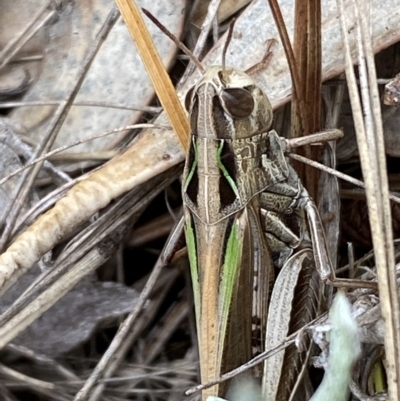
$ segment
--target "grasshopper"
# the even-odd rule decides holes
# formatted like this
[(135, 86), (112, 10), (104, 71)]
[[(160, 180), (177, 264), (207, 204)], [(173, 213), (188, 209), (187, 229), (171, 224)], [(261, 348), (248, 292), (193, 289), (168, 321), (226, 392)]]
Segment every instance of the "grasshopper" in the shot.
[[(313, 275), (316, 270), (323, 282), (346, 284), (335, 277), (330, 260), (322, 224), (315, 204), (300, 181), (295, 171), (286, 161), (285, 152), (288, 142), (271, 129), (273, 112), (268, 98), (249, 75), (231, 67), (215, 66), (209, 68), (201, 80), (186, 94), (185, 105), (190, 117), (191, 143), (184, 170), (182, 189), (186, 237), (193, 287), (202, 383), (214, 380), (224, 373), (248, 361), (253, 355), (253, 344), (265, 344), (266, 326), (270, 295), (276, 269), (282, 268), (281, 276), (294, 266), (295, 282), (302, 274), (302, 290), (311, 303), (306, 319), (313, 319), (318, 311), (318, 302)], [(210, 396), (225, 397), (226, 387), (220, 384), (203, 391), (203, 400)], [(276, 290), (267, 320), (274, 322), (273, 316), (279, 302), (279, 295)], [(298, 387), (297, 379), (293, 376), (289, 387)], [(297, 366), (297, 371), (304, 370), (305, 358)], [(296, 319), (301, 328), (306, 322)], [(290, 322), (291, 331), (297, 325)], [(352, 286), (365, 284), (352, 282)], [(275, 385), (279, 386), (279, 374)]]
[[(182, 191), (185, 233), (191, 271), (198, 337), (202, 384), (214, 381), (222, 374), (248, 361), (253, 355), (253, 345), (271, 347), (276, 339), (274, 327), (266, 327), (276, 325), (283, 337), (290, 331), (296, 331), (318, 314), (318, 285), (313, 277), (317, 271), (322, 281), (336, 281), (327, 249), (324, 232), (316, 206), (285, 157), (288, 142), (271, 129), (273, 113), (269, 99), (247, 73), (225, 66), (225, 53), (234, 28), (231, 24), (223, 51), (222, 66), (214, 66), (206, 70), (182, 44), (146, 11), (146, 15), (192, 59), (204, 75), (186, 94), (185, 105), (190, 121), (191, 137), (182, 180)], [(283, 384), (280, 375), (269, 374), (267, 362), (264, 368), (263, 386), (266, 400), (274, 401), (292, 399), (299, 385), (299, 377), (304, 370), (310, 346), (306, 354), (296, 358), (295, 370)], [(220, 383), (202, 392), (204, 401), (208, 396), (225, 397), (226, 387)], [(306, 311), (292, 319), (291, 304), (284, 312), (286, 302), (304, 302)], [(269, 314), (268, 309), (271, 289), (274, 283), (275, 269), (282, 269), (274, 288)], [(283, 371), (288, 355), (278, 356), (278, 370)], [(329, 133), (324, 140), (338, 139), (334, 138)], [(321, 134), (316, 134), (316, 142), (321, 141)], [(259, 65), (266, 65), (267, 55)], [(272, 383), (273, 390), (265, 390)], [(280, 291), (287, 294), (280, 298)]]
[[(268, 128), (272, 125), (272, 108), (268, 99), (247, 74), (230, 68), (211, 67), (197, 85), (188, 92), (185, 103), (190, 115), (191, 142), (183, 176), (183, 196), (186, 239), (191, 269), (198, 335), (202, 382), (208, 381), (248, 360), (252, 353), (252, 330), (254, 271), (256, 271), (259, 291), (263, 298), (256, 304), (260, 312), (257, 316), (266, 316), (268, 301), (269, 283), (272, 279), (273, 267), (268, 246), (261, 226), (259, 199), (256, 195), (271, 185), (285, 179), (281, 166), (284, 161), (274, 149), (279, 144), (269, 140)], [(203, 397), (210, 395), (223, 395), (223, 390), (218, 386), (204, 392)], [(241, 327), (238, 339), (236, 327)]]
[[(252, 355), (253, 324), (252, 316), (258, 316), (258, 341), (263, 342), (265, 338), (265, 326), (270, 288), (274, 278), (274, 265), (281, 266), (305, 236), (301, 227), (298, 235), (283, 222), (279, 214), (290, 212), (301, 204), (300, 199), (309, 199), (296, 174), (285, 160), (282, 141), (274, 131), (270, 131), (273, 117), (272, 108), (268, 98), (248, 75), (232, 68), (215, 66), (210, 68), (198, 84), (188, 92), (185, 103), (190, 116), (191, 142), (183, 177), (183, 195), (186, 238), (192, 275), (198, 334), (202, 382), (209, 381), (247, 361)], [(224, 389), (216, 385), (202, 395), (224, 396)]]

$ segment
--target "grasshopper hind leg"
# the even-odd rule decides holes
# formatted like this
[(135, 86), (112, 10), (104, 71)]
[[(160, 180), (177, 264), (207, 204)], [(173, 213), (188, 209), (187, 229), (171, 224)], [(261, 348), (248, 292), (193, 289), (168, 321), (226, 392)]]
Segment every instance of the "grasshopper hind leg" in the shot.
[(307, 248), (311, 248), (311, 242), (309, 238), (307, 227), (307, 223), (304, 211), (297, 209), (298, 198), (302, 187), (294, 170), (290, 168), (288, 178), (283, 182), (278, 183), (271, 186), (265, 191), (260, 194), (261, 213), (264, 226), (264, 230), (271, 252), (275, 267), (280, 269), (292, 255), (294, 251)]

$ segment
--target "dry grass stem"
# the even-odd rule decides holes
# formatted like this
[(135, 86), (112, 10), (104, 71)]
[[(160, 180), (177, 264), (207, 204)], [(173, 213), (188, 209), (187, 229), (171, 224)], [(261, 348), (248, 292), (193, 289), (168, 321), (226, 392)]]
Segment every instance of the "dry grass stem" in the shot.
[(346, 76), (348, 84), (360, 158), (366, 189), (366, 194), (372, 238), (374, 247), (382, 314), (385, 324), (385, 340), (389, 397), (391, 401), (399, 400), (400, 396), (400, 322), (398, 290), (396, 280), (391, 212), (390, 205), (382, 123), (377, 87), (375, 67), (371, 43), (369, 23), (369, 10), (366, 3), (358, 0), (354, 1), (352, 9), (357, 21), (358, 39), (359, 63), (362, 102), (360, 101), (350, 50), (346, 18), (349, 14), (349, 7), (345, 7), (343, 0), (338, 0), (340, 10), (342, 34), (345, 44), (346, 66)]
[(186, 114), (180, 102), (170, 78), (164, 67), (137, 6), (135, 0), (116, 0), (121, 13), (134, 41), (135, 41), (139, 53), (153, 83), (155, 90), (164, 110), (170, 119), (173, 128), (181, 143), (184, 150), (188, 149), (189, 126)]

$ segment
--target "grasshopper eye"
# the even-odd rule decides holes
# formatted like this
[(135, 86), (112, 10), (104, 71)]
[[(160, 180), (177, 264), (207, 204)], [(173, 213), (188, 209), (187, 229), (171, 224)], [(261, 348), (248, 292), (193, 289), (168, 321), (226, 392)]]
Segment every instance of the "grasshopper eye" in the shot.
[(189, 112), (192, 104), (192, 102), (194, 91), (194, 86), (191, 88), (190, 88), (185, 97), (185, 103), (184, 101), (186, 111)]
[(233, 118), (242, 119), (248, 117), (252, 112), (254, 108), (254, 100), (252, 94), (248, 90), (240, 88), (227, 88), (222, 91), (220, 95), (220, 99), (223, 107), (226, 112)]

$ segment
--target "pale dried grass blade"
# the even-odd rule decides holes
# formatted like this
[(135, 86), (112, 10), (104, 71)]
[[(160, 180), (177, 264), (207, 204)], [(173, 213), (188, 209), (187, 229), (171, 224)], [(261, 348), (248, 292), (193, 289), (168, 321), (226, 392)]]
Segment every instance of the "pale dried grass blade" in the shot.
[(170, 79), (160, 58), (138, 8), (134, 0), (115, 0), (118, 6), (125, 22), (137, 46), (139, 53), (153, 83), (158, 97), (171, 122), (172, 126), (180, 141), (184, 150), (188, 150), (189, 126), (187, 116), (181, 104)]
[[(387, 380), (390, 400), (394, 401), (400, 399), (400, 320), (398, 291), (396, 281), (391, 212), (389, 198), (388, 183), (382, 124), (374, 61), (371, 42), (368, 17), (370, 11), (365, 3), (358, 0), (353, 2), (352, 10), (342, 0), (338, 0), (340, 12), (342, 34), (345, 44), (346, 72), (361, 164), (366, 188), (366, 194), (372, 238), (374, 247), (382, 312), (385, 324), (385, 343), (387, 367)], [(357, 85), (352, 63), (348, 38), (348, 30), (345, 17), (352, 12), (355, 13), (359, 35), (358, 42), (362, 104), (359, 98)]]

